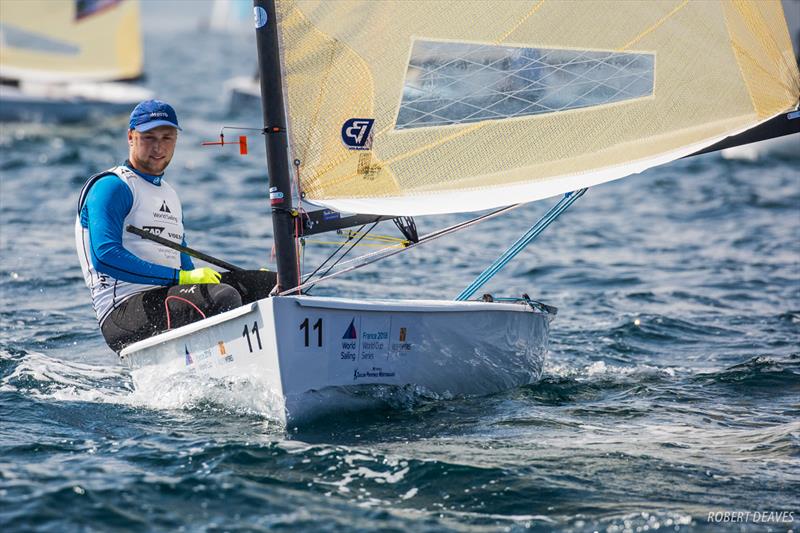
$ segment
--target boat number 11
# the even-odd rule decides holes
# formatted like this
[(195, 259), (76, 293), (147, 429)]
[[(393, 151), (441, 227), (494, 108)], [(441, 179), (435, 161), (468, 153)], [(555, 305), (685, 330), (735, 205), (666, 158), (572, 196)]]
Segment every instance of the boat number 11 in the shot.
[(257, 344), (258, 350), (262, 350), (262, 345), (259, 332), (258, 325), (257, 321), (254, 321), (251, 329), (245, 323), (242, 336), (246, 338), (248, 345), (249, 350), (251, 353), (254, 351), (253, 346), (251, 339), (251, 332)]
[[(308, 318), (305, 319), (298, 328), (304, 332), (304, 346), (309, 347), (314, 340), (317, 347), (322, 347), (322, 341), (323, 337), (322, 328), (322, 318), (320, 318), (311, 326)], [(316, 333), (316, 339), (311, 339), (312, 335), (312, 331)]]

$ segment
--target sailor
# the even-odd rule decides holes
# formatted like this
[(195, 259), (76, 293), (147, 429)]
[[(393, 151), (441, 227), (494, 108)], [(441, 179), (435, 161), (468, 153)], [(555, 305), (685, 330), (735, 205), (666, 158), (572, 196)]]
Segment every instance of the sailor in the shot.
[(163, 176), (173, 156), (180, 127), (173, 107), (160, 100), (147, 100), (138, 104), (131, 113), (128, 132), (129, 156), (125, 162), (89, 178), (81, 190), (75, 228), (76, 244), (85, 281), (90, 290), (94, 308), (105, 340), (112, 349), (118, 352), (127, 345), (158, 333), (243, 305), (238, 289), (220, 282), (221, 274), (209, 267), (195, 267), (189, 255), (124, 231), (129, 224), (185, 246), (182, 206), (177, 194)]

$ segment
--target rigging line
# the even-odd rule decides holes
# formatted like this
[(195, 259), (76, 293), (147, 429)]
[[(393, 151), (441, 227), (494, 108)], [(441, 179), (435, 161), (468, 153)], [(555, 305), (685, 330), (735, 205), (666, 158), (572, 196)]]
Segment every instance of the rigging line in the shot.
[[(362, 240), (370, 231), (376, 227), (379, 221), (375, 221), (369, 229), (344, 252), (320, 277), (317, 281), (320, 279), (324, 279), (327, 274)], [(310, 291), (315, 285), (316, 282), (310, 285), (307, 289), (306, 292)], [(298, 291), (301, 291), (300, 287), (298, 287)], [(307, 284), (307, 283), (301, 284), (301, 286)]]
[(295, 237), (294, 241), (296, 261), (296, 269), (298, 283), (302, 278), (302, 257), (300, 251), (301, 243), (300, 239), (301, 229), (300, 217), (294, 217), (295, 233)]
[[(341, 241), (329, 241), (313, 240), (307, 239), (305, 242), (313, 244), (324, 245), (337, 245), (341, 244)], [(361, 243), (356, 246), (363, 247), (388, 247), (381, 243)], [(404, 243), (398, 243), (388, 246), (393, 248), (398, 247), (402, 247)]]
[[(285, 291), (278, 293), (278, 296), (283, 296), (288, 294), (294, 290), (301, 290), (307, 286), (316, 284), (339, 276), (375, 262), (379, 260), (384, 259), (447, 235), (472, 226), (518, 208), (525, 204), (520, 203), (505, 207), (475, 218), (465, 222), (460, 223), (427, 235), (421, 238), (415, 243), (411, 242), (408, 246), (401, 248), (397, 248), (393, 246), (367, 254), (366, 254), (345, 262), (342, 265), (354, 264), (325, 276), (318, 278), (312, 282), (307, 280), (294, 289)], [(358, 264), (357, 261), (364, 261)]]
[[(379, 241), (383, 242), (402, 243), (407, 241), (409, 239), (395, 237), (386, 235), (368, 235), (370, 236), (365, 236), (365, 240)], [(359, 233), (350, 231), (346, 234), (350, 237), (353, 238), (359, 235)]]
[[(312, 277), (328, 263), (345, 245), (352, 240), (352, 236), (349, 235), (345, 241), (341, 243), (341, 245), (327, 258), (310, 274), (306, 278), (307, 281)], [(366, 224), (360, 227), (358, 231), (359, 232), (365, 228)]]
[(559, 202), (542, 217), (521, 237), (488, 267), (466, 288), (454, 299), (457, 301), (465, 301), (504, 267), (529, 244), (578, 199), (588, 190), (584, 188), (574, 192), (565, 194)]

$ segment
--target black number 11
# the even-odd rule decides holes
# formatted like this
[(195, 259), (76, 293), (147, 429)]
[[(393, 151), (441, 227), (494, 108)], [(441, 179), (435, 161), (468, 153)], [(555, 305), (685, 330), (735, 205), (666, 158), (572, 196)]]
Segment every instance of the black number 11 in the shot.
[[(306, 318), (305, 319), (298, 328), (304, 331), (304, 337), (305, 347), (309, 347), (310, 343), (309, 320), (310, 319)], [(317, 331), (317, 346), (322, 348), (322, 340), (323, 336), (322, 331), (322, 318), (319, 318), (314, 325), (310, 328)]]
[[(252, 332), (256, 339), (258, 345), (258, 349), (261, 350), (262, 346), (259, 333), (257, 320), (252, 325)], [(245, 324), (242, 336), (247, 338), (248, 346), (249, 350), (252, 354), (253, 350), (250, 335), (250, 331), (248, 328), (247, 324)]]

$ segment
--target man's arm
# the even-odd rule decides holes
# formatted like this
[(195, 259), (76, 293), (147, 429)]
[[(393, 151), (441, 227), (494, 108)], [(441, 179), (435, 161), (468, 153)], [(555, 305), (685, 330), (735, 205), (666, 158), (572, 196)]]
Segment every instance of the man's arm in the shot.
[(123, 223), (133, 204), (133, 197), (129, 188), (116, 176), (107, 176), (102, 178), (90, 189), (84, 205), (91, 248), (91, 260), (96, 270), (123, 281), (140, 284), (165, 286), (178, 284), (179, 270), (145, 261), (132, 254), (122, 246)]

